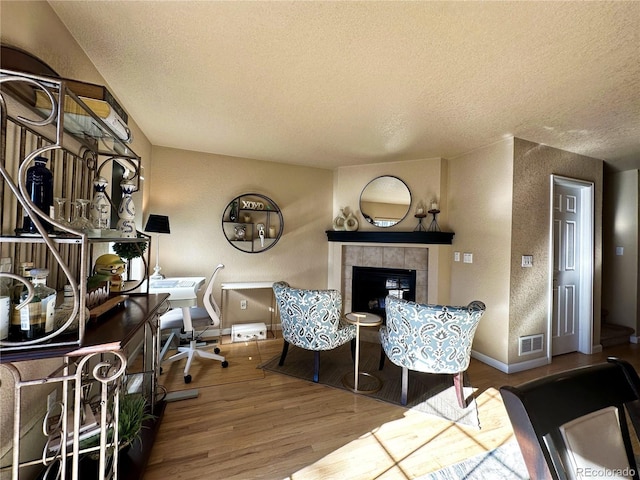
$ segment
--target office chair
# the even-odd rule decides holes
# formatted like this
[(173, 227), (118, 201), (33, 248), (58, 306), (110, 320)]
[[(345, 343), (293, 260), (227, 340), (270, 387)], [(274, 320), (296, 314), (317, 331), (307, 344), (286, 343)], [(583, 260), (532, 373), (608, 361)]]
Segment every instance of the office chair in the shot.
[(536, 379), (516, 387), (504, 386), (499, 389), (530, 477), (537, 480), (571, 480), (588, 477), (599, 478), (619, 478), (638, 479), (637, 462), (634, 454), (632, 433), (635, 429), (636, 440), (640, 440), (640, 379), (632, 365), (623, 360), (610, 357), (607, 362), (582, 367)]
[[(172, 332), (159, 355), (163, 365), (187, 358), (184, 374), (184, 383), (190, 383), (192, 378), (189, 372), (193, 358), (200, 357), (220, 361), (223, 368), (229, 367), (224, 356), (219, 355), (220, 349), (216, 347), (212, 353), (201, 349), (207, 345), (198, 345), (198, 340), (195, 331), (212, 327), (219, 327), (221, 323), (220, 318), (220, 310), (214, 298), (213, 293), (214, 282), (219, 271), (224, 268), (224, 264), (218, 264), (215, 269), (208, 283), (203, 296), (203, 307), (190, 307), (188, 311), (191, 319), (191, 329), (185, 324), (183, 308), (171, 309), (160, 317), (160, 330), (172, 329)], [(162, 362), (164, 355), (175, 338), (179, 339), (179, 332), (183, 330), (190, 335), (189, 346), (178, 346), (178, 352)]]

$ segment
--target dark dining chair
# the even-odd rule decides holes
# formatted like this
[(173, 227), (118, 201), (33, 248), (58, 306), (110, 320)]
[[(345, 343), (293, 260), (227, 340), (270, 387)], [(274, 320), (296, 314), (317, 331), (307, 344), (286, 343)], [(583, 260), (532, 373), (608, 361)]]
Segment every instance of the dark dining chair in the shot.
[[(551, 479), (555, 480), (587, 478), (619, 478), (638, 479), (637, 464), (632, 445), (632, 434), (639, 440), (640, 424), (640, 380), (636, 371), (628, 362), (610, 357), (607, 362), (587, 366), (551, 375), (516, 386), (504, 386), (500, 389), (501, 395), (531, 479), (542, 480)], [(630, 430), (627, 419), (634, 426)]]

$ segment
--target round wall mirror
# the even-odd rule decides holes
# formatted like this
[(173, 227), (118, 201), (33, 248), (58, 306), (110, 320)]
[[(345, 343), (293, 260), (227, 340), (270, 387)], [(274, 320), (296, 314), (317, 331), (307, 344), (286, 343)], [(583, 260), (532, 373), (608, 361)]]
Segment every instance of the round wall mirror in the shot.
[(387, 176), (378, 177), (369, 182), (362, 191), (360, 198), (360, 210), (365, 220), (374, 225), (380, 227), (390, 227), (395, 225), (405, 218), (410, 209), (411, 201), (411, 194), (407, 185), (400, 179), (394, 176)]

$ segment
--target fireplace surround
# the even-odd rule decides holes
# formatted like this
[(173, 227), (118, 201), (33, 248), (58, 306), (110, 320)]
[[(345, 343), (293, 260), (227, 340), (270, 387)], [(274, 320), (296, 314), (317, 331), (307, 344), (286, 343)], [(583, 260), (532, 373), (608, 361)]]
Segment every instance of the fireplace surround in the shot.
[(416, 303), (447, 304), (450, 298), (451, 261), (454, 232), (416, 232), (394, 231), (372, 231), (364, 230), (355, 232), (341, 231), (327, 231), (328, 247), (328, 287), (342, 292), (344, 312), (352, 311), (352, 266), (361, 266), (408, 269), (416, 271)]
[(386, 317), (385, 306), (386, 296), (391, 295), (415, 302), (416, 278), (416, 270), (357, 266), (352, 266), (352, 311), (369, 312), (379, 315), (384, 319)]

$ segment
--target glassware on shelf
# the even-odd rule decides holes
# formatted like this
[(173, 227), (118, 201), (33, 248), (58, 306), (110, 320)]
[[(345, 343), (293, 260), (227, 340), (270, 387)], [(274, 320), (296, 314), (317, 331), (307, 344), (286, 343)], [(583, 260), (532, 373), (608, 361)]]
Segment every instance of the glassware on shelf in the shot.
[[(48, 269), (35, 268), (30, 270), (30, 274), (35, 294), (31, 301), (24, 307), (20, 311), (20, 327), (22, 340), (33, 340), (44, 336), (54, 330), (54, 311), (56, 303), (57, 292), (46, 284), (49, 271)], [(20, 295), (20, 302), (26, 300), (28, 292), (25, 288)]]
[[(12, 287), (11, 310), (11, 316), (9, 330), (9, 341), (16, 342), (22, 341), (28, 338), (23, 337), (22, 323), (22, 315), (29, 315), (27, 306), (25, 306), (21, 309), (14, 308), (22, 302), (23, 295), (28, 295), (28, 290), (25, 284), (18, 282)], [(34, 262), (21, 262), (19, 269), (19, 275), (23, 277), (26, 281), (31, 282), (31, 276), (30, 272), (34, 267)]]
[[(56, 330), (61, 328), (69, 319), (75, 307), (73, 290), (70, 284), (64, 285), (63, 302), (55, 309), (54, 318), (54, 327)], [(79, 329), (79, 321), (80, 315), (77, 313), (70, 324), (66, 330), (68, 333), (75, 332)], [(90, 319), (90, 312), (88, 308), (85, 307), (85, 323)]]
[(54, 197), (55, 207), (55, 220), (64, 226), (69, 226), (70, 223), (65, 214), (65, 208), (66, 198), (60, 197)]
[(87, 231), (93, 229), (93, 225), (87, 217), (87, 207), (90, 202), (86, 199), (76, 199), (75, 217), (71, 224), (72, 228), (82, 231)]

